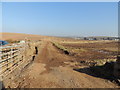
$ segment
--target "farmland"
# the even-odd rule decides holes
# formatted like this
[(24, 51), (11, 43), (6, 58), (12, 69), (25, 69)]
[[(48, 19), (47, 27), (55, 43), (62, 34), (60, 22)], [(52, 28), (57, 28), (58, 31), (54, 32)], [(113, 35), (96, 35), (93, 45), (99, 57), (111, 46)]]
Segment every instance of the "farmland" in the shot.
[[(28, 35), (28, 37), (30, 36), (29, 40), (30, 42), (35, 41), (38, 43), (37, 48), (38, 52), (34, 59), (34, 61), (25, 68), (22, 70), (21, 74), (13, 79), (11, 79), (11, 82), (4, 82), (4, 86), (6, 87), (15, 88), (61, 88), (115, 88), (119, 87), (118, 83), (115, 79), (113, 75), (113, 65), (116, 60), (116, 58), (118, 50), (118, 44), (116, 41), (112, 41), (106, 40), (107, 41), (101, 40), (90, 41), (88, 40), (77, 40), (69, 38), (48, 37), (46, 36), (32, 36)], [(20, 37), (16, 40), (25, 39), (21, 37)], [(15, 36), (14, 35), (10, 37), (8, 38), (11, 39)], [(5, 38), (7, 35), (3, 37)], [(27, 37), (27, 35), (24, 36)]]
[(103, 41), (96, 41), (98, 42), (94, 41), (96, 42), (92, 41), (83, 41), (79, 42), (70, 42), (70, 43), (68, 42), (64, 43), (64, 42), (60, 44), (63, 46), (65, 46), (63, 47), (67, 49), (79, 59), (77, 60), (81, 60), (90, 61), (88, 60), (92, 61), (97, 60), (102, 60), (107, 59), (105, 60), (109, 59), (108, 60), (114, 59), (112, 60), (116, 59), (116, 57), (118, 53), (118, 43), (114, 41), (105, 41), (107, 42)]

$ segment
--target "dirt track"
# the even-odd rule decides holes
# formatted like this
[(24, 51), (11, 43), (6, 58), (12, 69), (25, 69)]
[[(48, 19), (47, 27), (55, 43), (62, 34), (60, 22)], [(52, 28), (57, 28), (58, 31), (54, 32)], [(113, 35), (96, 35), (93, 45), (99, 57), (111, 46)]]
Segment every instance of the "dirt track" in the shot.
[(73, 68), (68, 65), (67, 65), (63, 62), (71, 61), (69, 60), (74, 60), (74, 58), (70, 56), (66, 55), (53, 46), (52, 43), (51, 43), (47, 41), (43, 41), (41, 45), (38, 48), (38, 54), (35, 58), (34, 62), (27, 68), (21, 73), (20, 77), (15, 80), (10, 86), (12, 87), (29, 88), (112, 88), (117, 87), (116, 85), (111, 82), (107, 80), (91, 76), (84, 73), (81, 73), (73, 70)]

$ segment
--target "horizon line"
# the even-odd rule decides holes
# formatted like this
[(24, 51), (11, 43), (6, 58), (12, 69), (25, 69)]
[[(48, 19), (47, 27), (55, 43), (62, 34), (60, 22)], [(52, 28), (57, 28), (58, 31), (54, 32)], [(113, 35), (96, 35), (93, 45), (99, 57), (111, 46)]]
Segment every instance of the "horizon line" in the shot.
[(1, 34), (4, 33), (19, 34), (23, 34), (34, 35), (46, 36), (57, 37), (120, 37), (118, 36), (111, 36), (99, 35), (100, 36), (94, 35), (89, 35), (85, 36), (81, 35), (47, 35), (35, 34), (26, 33), (22, 33), (10, 32), (0, 32)]

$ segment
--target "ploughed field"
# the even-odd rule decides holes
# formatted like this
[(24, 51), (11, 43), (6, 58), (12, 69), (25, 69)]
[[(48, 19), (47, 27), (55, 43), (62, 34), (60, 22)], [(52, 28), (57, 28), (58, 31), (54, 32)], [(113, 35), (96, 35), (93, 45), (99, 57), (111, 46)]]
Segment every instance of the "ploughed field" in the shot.
[(105, 41), (101, 42), (102, 41), (98, 42), (95, 42), (87, 41), (87, 43), (85, 42), (81, 43), (77, 42), (79, 43), (75, 42), (69, 42), (71, 43), (67, 42), (63, 42), (59, 44), (61, 45), (74, 56), (79, 59), (77, 60), (80, 61), (84, 61), (84, 60), (86, 61), (91, 60), (95, 61), (96, 60), (103, 60), (101, 59), (106, 60), (112, 60), (110, 61), (114, 60), (112, 61), (116, 60), (116, 58), (118, 51), (118, 43), (114, 41), (109, 41), (111, 42), (106, 41), (105, 43)]

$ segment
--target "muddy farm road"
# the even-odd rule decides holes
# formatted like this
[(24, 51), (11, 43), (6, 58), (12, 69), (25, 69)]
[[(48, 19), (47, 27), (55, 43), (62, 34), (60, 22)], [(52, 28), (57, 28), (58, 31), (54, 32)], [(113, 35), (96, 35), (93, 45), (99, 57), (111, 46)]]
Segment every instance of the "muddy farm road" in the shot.
[(74, 68), (69, 66), (71, 65), (69, 65), (63, 62), (69, 62), (70, 60), (74, 60), (74, 58), (70, 56), (65, 54), (56, 48), (51, 42), (47, 41), (43, 41), (39, 46), (38, 49), (38, 53), (34, 60), (32, 64), (31, 64), (22, 72), (20, 76), (13, 81), (10, 86), (12, 87), (27, 88), (112, 88), (117, 87), (116, 85), (109, 81), (104, 79), (95, 77), (84, 73), (78, 72), (72, 69)]

